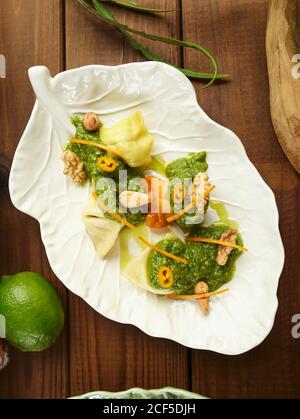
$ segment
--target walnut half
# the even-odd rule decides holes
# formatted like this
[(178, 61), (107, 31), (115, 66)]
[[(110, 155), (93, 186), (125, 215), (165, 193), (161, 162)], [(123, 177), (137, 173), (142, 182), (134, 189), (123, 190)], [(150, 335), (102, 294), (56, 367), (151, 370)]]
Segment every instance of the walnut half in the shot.
[[(203, 196), (208, 190), (211, 185), (209, 182), (209, 176), (205, 173), (199, 172), (195, 177), (193, 181), (192, 190), (192, 195), (193, 199), (196, 198)], [(202, 216), (204, 220), (205, 208), (209, 200), (209, 195), (203, 197), (197, 204), (197, 210), (199, 215), (203, 215)]]
[[(233, 248), (227, 246), (221, 245), (219, 245), (218, 249), (217, 258), (217, 262), (219, 266), (225, 266), (228, 260), (229, 255), (230, 255), (233, 250)], [(236, 244), (237, 236), (238, 238), (236, 231), (232, 230), (228, 230), (228, 231), (222, 234), (220, 238), (220, 240), (231, 243)]]
[[(207, 173), (205, 173), (199, 172), (195, 177), (193, 181), (193, 185), (196, 193), (197, 193), (196, 198), (197, 196), (197, 195), (201, 195), (208, 191), (211, 185), (209, 181), (209, 177)], [(209, 199), (209, 196), (205, 196), (204, 200), (205, 204), (206, 205)]]
[(69, 150), (66, 150), (61, 157), (64, 163), (64, 174), (70, 177), (75, 183), (79, 184), (83, 184), (86, 180), (86, 173), (84, 168), (84, 164), (80, 158), (73, 152)]

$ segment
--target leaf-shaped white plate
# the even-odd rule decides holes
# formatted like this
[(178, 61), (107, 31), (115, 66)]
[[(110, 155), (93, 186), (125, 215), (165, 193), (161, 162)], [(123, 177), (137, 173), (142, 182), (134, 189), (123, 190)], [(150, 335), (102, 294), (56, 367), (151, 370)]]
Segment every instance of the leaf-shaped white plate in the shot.
[[(262, 342), (271, 330), (277, 308), (276, 291), (284, 260), (284, 252), (278, 228), (278, 213), (273, 193), (266, 185), (248, 158), (240, 141), (232, 132), (212, 121), (198, 105), (194, 89), (188, 79), (178, 71), (168, 65), (152, 62), (122, 65), (117, 67), (89, 66), (61, 73), (52, 79), (46, 67), (35, 67), (28, 71), (37, 99), (31, 118), (17, 149), (10, 176), (10, 190), (12, 201), (17, 208), (37, 219), (40, 224), (42, 237), (52, 269), (65, 285), (103, 315), (118, 322), (133, 324), (152, 336), (168, 338), (192, 348), (212, 350), (224, 354), (239, 354), (249, 350)], [(153, 155), (162, 155), (167, 162), (190, 152), (204, 150), (208, 152), (209, 173), (212, 183), (217, 185), (212, 198), (225, 203), (231, 217), (238, 222), (246, 245), (250, 250), (239, 259), (234, 280), (230, 284), (230, 293), (212, 299), (210, 314), (206, 317), (201, 316), (198, 305), (193, 302), (170, 301), (142, 290), (122, 276), (120, 271), (118, 242), (106, 260), (99, 259), (86, 232), (81, 218), (82, 208), (90, 193), (90, 187), (78, 187), (64, 176), (60, 156), (67, 138), (75, 132), (68, 119), (72, 114), (92, 111), (98, 113), (105, 125), (110, 125), (135, 111), (140, 110), (155, 140)], [(217, 219), (214, 211), (210, 210), (207, 222)]]

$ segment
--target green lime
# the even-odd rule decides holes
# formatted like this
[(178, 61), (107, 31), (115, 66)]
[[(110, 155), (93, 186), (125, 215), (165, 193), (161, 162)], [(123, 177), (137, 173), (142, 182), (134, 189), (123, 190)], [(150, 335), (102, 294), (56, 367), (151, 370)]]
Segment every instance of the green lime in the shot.
[(42, 351), (48, 348), (56, 341), (62, 330), (64, 322), (64, 313), (61, 301), (51, 284), (38, 274), (29, 272), (25, 272), (10, 276), (3, 276), (0, 280), (0, 312), (4, 317), (6, 321), (6, 337), (9, 343), (24, 352), (37, 352)]

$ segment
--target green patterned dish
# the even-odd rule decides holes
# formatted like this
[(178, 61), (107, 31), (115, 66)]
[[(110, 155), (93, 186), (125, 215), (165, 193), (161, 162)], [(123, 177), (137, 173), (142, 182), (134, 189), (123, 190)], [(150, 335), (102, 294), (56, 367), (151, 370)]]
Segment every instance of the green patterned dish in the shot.
[(167, 387), (162, 389), (146, 390), (139, 388), (135, 388), (125, 391), (116, 393), (106, 392), (97, 392), (89, 393), (84, 395), (71, 398), (72, 399), (206, 399), (205, 397), (191, 392), (170, 387)]

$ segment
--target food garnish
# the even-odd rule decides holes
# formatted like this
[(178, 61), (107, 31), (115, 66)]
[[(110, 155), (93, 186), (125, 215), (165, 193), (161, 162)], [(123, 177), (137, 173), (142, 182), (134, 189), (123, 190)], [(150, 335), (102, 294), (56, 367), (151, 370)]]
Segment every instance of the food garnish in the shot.
[(159, 178), (152, 176), (146, 176), (146, 180), (148, 187), (148, 191), (150, 195), (151, 199), (151, 208), (149, 208), (149, 212), (146, 218), (146, 225), (150, 228), (155, 229), (159, 229), (166, 228), (169, 224), (167, 220), (168, 217), (171, 216), (171, 210), (170, 203), (168, 197), (168, 181), (159, 179)]
[(210, 243), (220, 245), (227, 247), (234, 248), (239, 250), (243, 252), (247, 252), (248, 250), (248, 249), (242, 246), (236, 244), (232, 242), (214, 239), (204, 238), (193, 237), (189, 237), (185, 240), (190, 241), (197, 242)]
[(172, 294), (168, 296), (168, 298), (173, 299), (181, 299), (183, 300), (188, 299), (186, 300), (193, 299), (199, 299), (197, 300), (206, 299), (215, 296), (225, 293), (229, 291), (229, 289), (226, 289), (222, 290), (209, 293), (204, 294), (190, 295), (184, 295)]
[(69, 142), (73, 144), (81, 144), (95, 147), (106, 151), (116, 155), (117, 156), (122, 158), (122, 154), (114, 147), (109, 147), (92, 141), (79, 139), (77, 138), (73, 138), (69, 139)]
[(132, 230), (136, 230), (136, 228), (126, 220), (122, 217), (112, 212), (107, 210), (108, 215), (115, 219), (117, 221), (123, 224)]
[(185, 157), (179, 158), (169, 163), (166, 168), (166, 174), (169, 179), (180, 179), (183, 181), (186, 179), (194, 179), (200, 172), (202, 173), (207, 172), (208, 168), (207, 157), (207, 153), (203, 151), (201, 152), (190, 153)]
[(183, 201), (185, 197), (186, 192), (184, 186), (181, 184), (176, 184), (172, 193), (172, 198), (175, 204), (181, 204)]
[(186, 207), (177, 213), (168, 218), (167, 221), (170, 223), (178, 219), (179, 218), (183, 215), (187, 213), (192, 209), (203, 199), (208, 196), (209, 196), (210, 192), (212, 192), (215, 188), (214, 184), (213, 186), (212, 184), (204, 193), (198, 197), (193, 199), (191, 203)]
[(169, 267), (165, 266), (163, 266), (159, 269), (158, 276), (158, 281), (161, 286), (161, 287), (166, 289), (170, 288), (173, 284), (174, 279), (172, 271)]
[(115, 160), (107, 156), (103, 156), (98, 159), (98, 168), (107, 173), (114, 173), (117, 168), (117, 164)]
[(189, 262), (188, 260), (177, 256), (162, 249), (158, 247), (147, 241), (144, 237), (140, 236), (139, 235), (139, 239), (156, 252), (161, 254), (167, 257), (183, 264), (187, 265)]
[[(230, 255), (233, 250), (233, 247), (225, 246), (227, 245), (220, 244), (218, 248), (217, 258), (217, 262), (219, 266), (225, 266), (228, 260), (229, 255)], [(235, 244), (238, 237), (237, 232), (234, 230), (228, 230), (228, 231), (222, 234), (219, 240), (230, 243)]]
[(150, 228), (155, 229), (159, 229), (166, 228), (169, 224), (166, 218), (167, 217), (165, 214), (155, 213), (149, 213), (146, 218), (146, 225)]
[[(200, 172), (195, 177), (193, 181), (192, 190), (192, 197), (195, 198), (202, 192), (206, 192), (211, 186), (209, 182), (209, 177), (207, 173), (205, 171), (204, 173)], [(209, 195), (205, 195), (203, 200), (197, 205), (198, 209), (202, 211), (204, 216), (205, 207), (208, 203), (209, 199)], [(199, 207), (199, 204), (203, 204), (201, 205)]]
[[(201, 281), (197, 283), (195, 287), (195, 295), (201, 295), (209, 293), (209, 288), (207, 283), (203, 281)], [(207, 314), (208, 313), (209, 305), (209, 300), (208, 298), (206, 299), (201, 299), (198, 301), (200, 309), (203, 314)]]
[(100, 200), (95, 192), (94, 191), (92, 195), (97, 202), (102, 211), (106, 212), (109, 216), (113, 218), (117, 221), (123, 224), (135, 232), (136, 228), (124, 218), (119, 215), (112, 212), (108, 210), (108, 209), (101, 200)]
[(62, 155), (61, 159), (63, 160), (64, 164), (64, 174), (70, 177), (74, 182), (78, 184), (82, 184), (85, 183), (86, 179), (86, 173), (84, 168), (84, 164), (82, 161), (76, 154), (69, 150), (65, 150)]
[(98, 115), (92, 112), (88, 112), (90, 113), (86, 113), (83, 118), (83, 125), (86, 130), (90, 132), (92, 132), (97, 131), (100, 127), (101, 124)]

